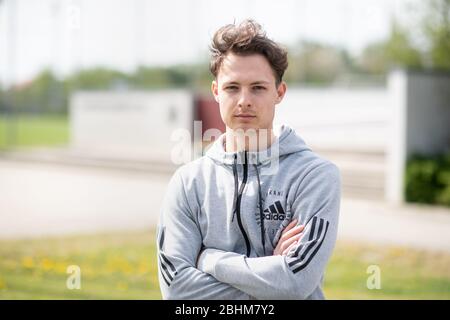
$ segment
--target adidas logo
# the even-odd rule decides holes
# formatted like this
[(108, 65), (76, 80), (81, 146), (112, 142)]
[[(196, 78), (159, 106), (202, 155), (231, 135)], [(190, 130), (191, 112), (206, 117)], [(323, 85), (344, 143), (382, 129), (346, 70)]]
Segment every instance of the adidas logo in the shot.
[(280, 201), (277, 201), (271, 205), (266, 209), (263, 211), (265, 220), (284, 220), (286, 216), (286, 213), (285, 213)]

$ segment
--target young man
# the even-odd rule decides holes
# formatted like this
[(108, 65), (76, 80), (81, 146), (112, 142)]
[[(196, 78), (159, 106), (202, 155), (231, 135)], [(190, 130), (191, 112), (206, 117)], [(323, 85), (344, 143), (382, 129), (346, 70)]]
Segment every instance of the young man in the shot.
[(337, 167), (313, 153), (289, 126), (273, 127), (275, 106), (282, 100), (287, 88), (282, 78), (287, 65), (287, 55), (285, 50), (268, 38), (257, 23), (247, 20), (238, 25), (226, 25), (215, 33), (212, 44), (211, 70), (215, 78), (212, 84), (212, 91), (219, 104), (221, 116), (226, 126), (226, 132), (215, 141), (204, 156), (179, 168), (171, 179), (161, 213), (157, 236), (159, 280), (163, 299), (324, 299), (321, 287), (325, 268), (334, 248), (337, 233), (340, 197), (340, 179)]

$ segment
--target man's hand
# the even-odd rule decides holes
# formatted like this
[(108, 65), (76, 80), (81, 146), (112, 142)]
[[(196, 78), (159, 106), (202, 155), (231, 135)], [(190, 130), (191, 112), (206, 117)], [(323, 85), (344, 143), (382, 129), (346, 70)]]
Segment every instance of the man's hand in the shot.
[(294, 219), (282, 232), (282, 234), (272, 255), (286, 255), (292, 247), (296, 244), (303, 234), (301, 233), (305, 227), (302, 225), (296, 227), (297, 219)]
[(202, 248), (201, 248), (199, 253), (198, 254), (196, 262), (196, 268), (198, 268), (198, 263), (201, 255), (206, 248), (207, 247), (202, 246)]

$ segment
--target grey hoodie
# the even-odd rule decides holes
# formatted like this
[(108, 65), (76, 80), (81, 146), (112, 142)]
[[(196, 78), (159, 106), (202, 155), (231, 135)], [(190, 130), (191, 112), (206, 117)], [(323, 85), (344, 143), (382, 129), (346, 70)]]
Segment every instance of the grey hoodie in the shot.
[[(269, 149), (259, 152), (244, 151), (233, 153), (224, 151), (224, 134), (215, 141), (204, 156), (178, 168), (170, 181), (161, 211), (157, 235), (159, 281), (163, 299), (323, 299), (322, 286), (325, 269), (334, 247), (337, 234), (340, 199), (340, 176), (336, 166), (312, 152), (292, 128), (284, 125), (276, 128), (276, 139)], [(284, 256), (272, 254), (284, 229), (293, 219), (298, 219), (297, 225), (306, 225), (301, 240)]]

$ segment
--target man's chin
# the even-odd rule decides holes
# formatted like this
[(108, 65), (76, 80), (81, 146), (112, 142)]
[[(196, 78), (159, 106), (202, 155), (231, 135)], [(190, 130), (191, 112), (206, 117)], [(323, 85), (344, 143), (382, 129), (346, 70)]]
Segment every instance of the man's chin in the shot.
[(242, 125), (238, 125), (231, 129), (234, 131), (245, 131), (243, 132), (252, 131), (258, 131), (259, 129), (260, 128), (254, 125), (248, 124), (250, 125), (240, 124)]
[(233, 129), (232, 130), (237, 133), (240, 132), (249, 133), (254, 132), (258, 132), (259, 128), (252, 126), (239, 126)]

